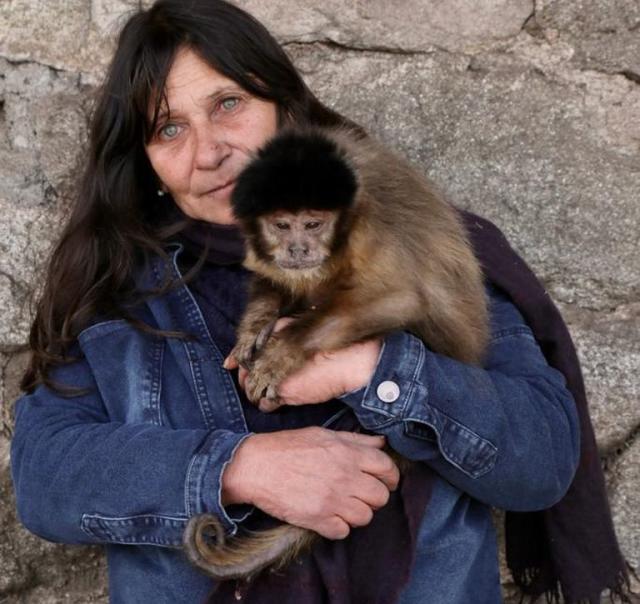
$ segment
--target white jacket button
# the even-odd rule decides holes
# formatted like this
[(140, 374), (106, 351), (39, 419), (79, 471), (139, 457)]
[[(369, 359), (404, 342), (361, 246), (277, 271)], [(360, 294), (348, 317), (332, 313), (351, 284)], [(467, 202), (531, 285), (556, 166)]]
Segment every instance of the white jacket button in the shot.
[(389, 403), (393, 403), (399, 398), (400, 394), (400, 390), (399, 385), (392, 381), (382, 381), (378, 386), (376, 392), (379, 399), (384, 402)]

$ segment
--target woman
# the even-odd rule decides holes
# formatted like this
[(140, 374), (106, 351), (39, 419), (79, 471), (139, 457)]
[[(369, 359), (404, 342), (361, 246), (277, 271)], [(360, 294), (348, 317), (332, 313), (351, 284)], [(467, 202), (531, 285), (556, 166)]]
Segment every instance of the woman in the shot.
[[(126, 23), (95, 111), (83, 181), (72, 214), (52, 258), (46, 286), (31, 333), (32, 360), (22, 384), (26, 393), (18, 403), (12, 463), (20, 519), (35, 534), (57, 542), (105, 544), (108, 558), (111, 602), (199, 602), (212, 593), (217, 600), (478, 603), (500, 602), (496, 545), (489, 505), (520, 511), (548, 508), (561, 499), (572, 481), (579, 455), (579, 430), (575, 404), (561, 374), (548, 366), (520, 312), (503, 292), (490, 286), (493, 339), (484, 371), (432, 354), (415, 337), (400, 332), (316, 359), (283, 385), (280, 395), (286, 406), (275, 414), (263, 414), (243, 398), (242, 379), (222, 366), (234, 342), (234, 329), (245, 303), (247, 273), (240, 266), (243, 246), (228, 205), (235, 178), (253, 153), (284, 123), (341, 124), (349, 121), (324, 106), (313, 96), (273, 38), (249, 15), (222, 1), (161, 0)], [(215, 513), (231, 535), (241, 523), (260, 522), (261, 512), (317, 531), (328, 540), (281, 575), (266, 573), (251, 585), (217, 585), (189, 564), (179, 547), (188, 518), (199, 513)], [(398, 470), (384, 451), (384, 437), (403, 455), (421, 461), (422, 482), (398, 494)], [(373, 435), (335, 430), (348, 411)], [(415, 527), (402, 514), (413, 504), (417, 509)], [(377, 397), (380, 387), (394, 390), (391, 403)], [(555, 573), (541, 586), (539, 591), (555, 586)]]

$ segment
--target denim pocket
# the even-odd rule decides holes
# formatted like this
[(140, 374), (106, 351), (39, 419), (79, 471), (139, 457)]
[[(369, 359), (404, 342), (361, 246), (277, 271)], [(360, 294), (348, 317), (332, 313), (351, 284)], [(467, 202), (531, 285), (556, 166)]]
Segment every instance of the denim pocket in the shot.
[(136, 544), (153, 545), (169, 547), (180, 547), (182, 543), (182, 535), (187, 523), (185, 518), (156, 515), (141, 515), (126, 517), (110, 517), (93, 514), (83, 514), (81, 522), (81, 529), (90, 536), (98, 539), (103, 542), (126, 544)]

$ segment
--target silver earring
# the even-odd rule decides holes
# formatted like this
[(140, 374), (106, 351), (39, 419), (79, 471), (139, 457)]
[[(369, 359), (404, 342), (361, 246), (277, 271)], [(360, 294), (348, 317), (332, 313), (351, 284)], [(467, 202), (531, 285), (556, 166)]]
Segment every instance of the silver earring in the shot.
[(160, 198), (161, 197), (165, 195), (165, 191), (161, 189), (159, 189), (157, 190), (157, 194)]

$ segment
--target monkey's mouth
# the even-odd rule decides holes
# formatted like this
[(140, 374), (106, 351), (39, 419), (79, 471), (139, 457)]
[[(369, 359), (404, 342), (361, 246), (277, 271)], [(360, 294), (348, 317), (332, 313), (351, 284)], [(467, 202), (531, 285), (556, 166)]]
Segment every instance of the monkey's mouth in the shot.
[(283, 269), (288, 270), (302, 270), (315, 268), (321, 265), (323, 260), (321, 259), (307, 259), (301, 260), (285, 259), (277, 261), (278, 266)]

